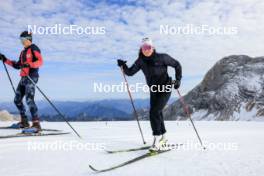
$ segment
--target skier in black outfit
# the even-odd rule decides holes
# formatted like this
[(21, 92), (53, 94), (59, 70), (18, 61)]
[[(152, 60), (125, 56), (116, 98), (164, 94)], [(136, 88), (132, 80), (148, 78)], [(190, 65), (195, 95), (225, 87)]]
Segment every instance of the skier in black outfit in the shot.
[[(182, 75), (182, 69), (180, 63), (176, 60), (171, 57), (167, 54), (157, 53), (150, 38), (144, 38), (140, 49), (138, 58), (131, 67), (126, 66), (126, 61), (122, 60), (118, 60), (118, 66), (122, 67), (126, 75), (131, 76), (138, 72), (140, 70), (142, 70), (145, 76), (147, 84), (150, 88), (150, 120), (154, 138), (153, 144), (150, 150), (155, 151), (160, 150), (167, 142), (165, 137), (166, 129), (164, 124), (164, 120), (162, 111), (169, 99), (171, 94), (171, 86), (173, 82), (173, 84), (175, 89), (178, 89), (180, 87)], [(172, 82), (172, 81), (171, 77), (169, 77), (167, 69), (168, 66), (175, 68), (175, 76), (176, 80)]]

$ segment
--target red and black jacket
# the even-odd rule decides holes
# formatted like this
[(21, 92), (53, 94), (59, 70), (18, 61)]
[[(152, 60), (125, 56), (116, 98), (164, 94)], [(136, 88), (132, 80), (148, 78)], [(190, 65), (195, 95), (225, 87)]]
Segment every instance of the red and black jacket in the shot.
[[(35, 77), (39, 77), (38, 71), (40, 66), (43, 64), (43, 60), (42, 58), (40, 49), (34, 44), (33, 44), (27, 48), (24, 48), (24, 49), (20, 54), (19, 60), (17, 61), (18, 62), (7, 59), (5, 62), (7, 64), (15, 68), (16, 69), (21, 69), (20, 76), (22, 77), (26, 76)], [(22, 64), (23, 66), (25, 64), (29, 64), (30, 68), (22, 68)]]

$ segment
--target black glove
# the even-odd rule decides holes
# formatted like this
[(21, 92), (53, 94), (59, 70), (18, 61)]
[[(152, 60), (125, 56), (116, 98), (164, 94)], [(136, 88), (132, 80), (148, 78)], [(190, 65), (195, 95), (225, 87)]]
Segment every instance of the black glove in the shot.
[(22, 65), (21, 68), (30, 68), (30, 65), (27, 63), (26, 63)]
[(181, 84), (181, 80), (177, 80), (173, 81), (173, 82), (175, 90), (176, 89), (178, 89), (179, 88)]
[(0, 53), (0, 60), (2, 60), (4, 62), (8, 59), (5, 57), (6, 56)]
[(117, 62), (119, 67), (121, 67), (127, 64), (125, 63), (128, 62), (120, 59), (118, 59)]

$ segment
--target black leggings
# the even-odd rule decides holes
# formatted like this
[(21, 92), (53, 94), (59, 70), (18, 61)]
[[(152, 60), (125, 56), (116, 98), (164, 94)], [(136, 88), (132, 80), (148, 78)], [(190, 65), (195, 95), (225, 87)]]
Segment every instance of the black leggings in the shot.
[[(23, 99), (25, 95), (26, 97), (26, 102), (28, 106), (32, 116), (32, 121), (34, 121), (39, 120), (38, 115), (38, 109), (36, 105), (34, 100), (35, 92), (35, 87), (33, 83), (26, 77), (22, 77), (20, 81), (16, 90), (16, 94), (15, 97), (14, 102), (18, 109), (22, 118), (26, 118), (26, 109), (23, 103)], [(38, 80), (38, 78), (36, 77), (32, 77), (32, 79), (36, 84)]]
[(163, 115), (162, 111), (163, 109), (166, 105), (171, 95), (171, 92), (151, 92), (150, 95), (150, 120), (151, 126), (153, 133), (153, 135), (161, 135), (167, 132), (165, 128)]

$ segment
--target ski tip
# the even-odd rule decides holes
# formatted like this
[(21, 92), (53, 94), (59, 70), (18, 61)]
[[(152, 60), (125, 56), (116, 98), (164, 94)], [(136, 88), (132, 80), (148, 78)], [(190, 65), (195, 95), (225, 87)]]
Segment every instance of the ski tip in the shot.
[(89, 168), (95, 172), (100, 172), (98, 170), (93, 167), (94, 166), (89, 165)]

